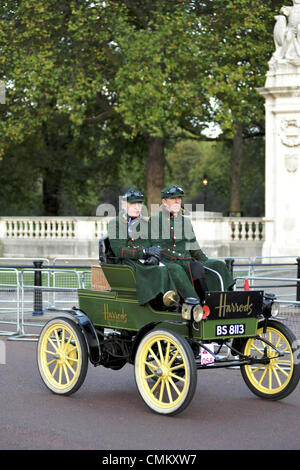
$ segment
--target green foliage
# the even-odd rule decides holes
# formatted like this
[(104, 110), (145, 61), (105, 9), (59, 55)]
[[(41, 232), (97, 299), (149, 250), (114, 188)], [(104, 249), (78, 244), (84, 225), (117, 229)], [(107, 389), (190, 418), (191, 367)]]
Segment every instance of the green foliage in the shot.
[(122, 52), (122, 64), (116, 76), (116, 86), (118, 91), (119, 101), (118, 110), (124, 118), (124, 122), (130, 127), (131, 134), (142, 133), (147, 133), (152, 136), (163, 137), (172, 135), (182, 120), (186, 116), (197, 118), (203, 118), (202, 102), (208, 101), (203, 95), (203, 88), (200, 77), (201, 63), (199, 59), (197, 46), (195, 42), (196, 18), (183, 9), (175, 8), (172, 14), (162, 15), (161, 8), (154, 12), (147, 28), (138, 29), (128, 22), (122, 22), (121, 34), (115, 38)]
[(270, 2), (260, 2), (256, 0), (239, 0), (231, 1), (215, 0), (210, 3), (209, 11), (200, 17), (201, 25), (204, 30), (206, 61), (210, 78), (207, 83), (213, 102), (212, 117), (214, 121), (218, 122), (224, 134), (232, 137), (237, 121), (249, 127), (260, 126), (264, 118), (264, 102), (262, 97), (257, 93), (256, 88), (264, 85), (265, 76), (268, 66), (268, 62), (274, 49), (272, 32), (274, 25), (274, 16), (282, 5), (281, 1), (277, 0)]
[[(207, 209), (222, 212), (226, 215), (229, 210), (229, 187), (231, 164), (231, 149), (228, 143), (218, 142), (201, 142), (193, 140), (183, 140), (167, 153), (167, 165), (166, 178), (167, 184), (181, 184), (185, 191), (185, 203), (203, 203), (204, 188), (202, 180), (205, 173), (208, 177), (208, 184), (207, 188), (208, 194)], [(241, 184), (241, 210), (245, 213), (255, 216), (264, 216), (264, 139), (258, 138), (245, 140)], [(180, 176), (184, 174), (184, 179)]]
[[(180, 141), (168, 155), (167, 160), (168, 161), (167, 182), (182, 185), (185, 191), (185, 203), (193, 202), (203, 204), (203, 199), (204, 189), (202, 181), (204, 174), (207, 174), (209, 183), (207, 189), (210, 197), (208, 199), (208, 209), (221, 211), (228, 208), (229, 190), (230, 160), (230, 151), (223, 143), (217, 142), (198, 142), (194, 140)], [(217, 209), (213, 199), (223, 200), (221, 208)], [(183, 180), (181, 175), (185, 175)]]
[[(12, 188), (4, 177), (10, 165), (22, 170), (27, 182), (11, 200), (11, 211), (24, 212), (27, 203), (29, 211), (41, 212), (43, 182), (49, 178), (57, 185), (50, 190), (60, 203), (57, 209), (59, 213), (94, 214), (95, 207), (107, 197), (114, 199), (114, 195), (130, 184), (146, 190), (145, 164), (147, 151), (146, 140), (148, 136), (163, 137), (168, 144), (179, 133), (187, 132), (201, 140), (203, 131), (211, 120), (219, 125), (222, 133), (219, 138), (232, 138), (237, 121), (244, 123), (245, 135), (263, 129), (263, 100), (256, 91), (256, 87), (263, 85), (268, 60), (273, 50), (272, 33), (274, 17), (281, 5), (279, 0), (270, 3), (247, 0), (228, 1), (218, 0), (200, 2), (196, 0), (83, 0), (6, 0), (0, 7), (0, 76), (6, 83), (6, 105), (1, 107), (0, 132), (0, 169), (3, 185), (0, 204), (1, 213), (5, 213), (7, 196)], [(198, 144), (189, 142), (190, 150), (183, 145), (186, 156), (182, 161), (184, 175), (188, 175), (191, 196), (200, 191), (199, 180), (204, 170), (210, 171), (216, 195), (228, 200), (229, 160), (229, 146), (209, 143)], [(255, 152), (261, 159), (254, 181), (261, 186), (262, 152)], [(242, 200), (246, 201), (248, 193), (256, 188), (242, 182)], [(167, 168), (178, 165), (170, 154)], [(21, 174), (16, 171), (11, 181), (21, 182)], [(166, 181), (173, 177), (166, 169)]]

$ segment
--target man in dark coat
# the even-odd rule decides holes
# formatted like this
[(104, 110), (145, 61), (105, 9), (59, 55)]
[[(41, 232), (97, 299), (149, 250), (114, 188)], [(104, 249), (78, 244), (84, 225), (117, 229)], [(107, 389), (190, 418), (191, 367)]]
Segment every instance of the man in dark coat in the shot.
[[(163, 189), (161, 193), (162, 199), (162, 210), (150, 218), (149, 223), (151, 232), (150, 235), (150, 244), (161, 247), (162, 253), (161, 261), (168, 266), (175, 264), (180, 266), (182, 273), (188, 274), (189, 282), (192, 283), (200, 298), (203, 298), (205, 291), (229, 290), (234, 284), (234, 280), (229, 272), (225, 263), (219, 260), (209, 259), (201, 249), (196, 239), (192, 224), (189, 218), (183, 215), (182, 200), (184, 193), (183, 189), (178, 186), (172, 185)], [(204, 266), (217, 272), (218, 274), (203, 269)]]
[(182, 276), (180, 268), (176, 265), (168, 266), (164, 263), (159, 263), (161, 255), (161, 250), (150, 244), (148, 233), (148, 222), (141, 215), (142, 205), (145, 197), (137, 189), (131, 189), (123, 196), (122, 203), (122, 209), (118, 217), (110, 221), (108, 228), (108, 234), (112, 250), (120, 262), (132, 266), (135, 271), (137, 295), (138, 301), (142, 305), (158, 297), (162, 297), (166, 292), (172, 290), (176, 292), (179, 288), (183, 297), (198, 297), (192, 285), (188, 280), (187, 275)]

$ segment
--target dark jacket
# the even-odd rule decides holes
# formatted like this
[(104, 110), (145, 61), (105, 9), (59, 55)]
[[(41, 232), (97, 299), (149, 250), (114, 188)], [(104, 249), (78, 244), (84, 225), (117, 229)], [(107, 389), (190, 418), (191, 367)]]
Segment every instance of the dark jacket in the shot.
[[(162, 261), (168, 263), (177, 263), (182, 266), (193, 283), (193, 278), (191, 270), (191, 262), (198, 261), (204, 266), (218, 272), (222, 278), (225, 290), (234, 285), (234, 280), (228, 270), (227, 267), (223, 261), (214, 259), (209, 259), (201, 249), (195, 235), (192, 224), (189, 218), (179, 213), (177, 217), (173, 217), (168, 210), (163, 207), (161, 211), (153, 216), (149, 218), (150, 241), (150, 245), (156, 245), (161, 247), (163, 256)], [(205, 279), (208, 291), (222, 290), (218, 275), (209, 271), (205, 271)]]
[(196, 239), (192, 224), (189, 218), (179, 213), (177, 217), (173, 217), (166, 209), (162, 208), (162, 210), (157, 214), (151, 217), (149, 221), (150, 241), (151, 245), (156, 245), (162, 248), (163, 259), (167, 261), (186, 260), (198, 260), (203, 262), (208, 259), (201, 249)]
[(150, 265), (144, 265), (138, 261), (143, 258), (143, 248), (149, 247), (148, 232), (148, 222), (142, 217), (132, 222), (128, 216), (122, 211), (119, 216), (109, 222), (108, 233), (111, 247), (116, 257), (120, 259), (120, 263), (129, 265), (134, 269), (136, 278), (136, 287), (137, 297), (139, 304), (143, 305), (155, 298), (160, 294), (162, 295), (169, 290), (176, 290), (176, 287), (172, 279), (166, 266)]

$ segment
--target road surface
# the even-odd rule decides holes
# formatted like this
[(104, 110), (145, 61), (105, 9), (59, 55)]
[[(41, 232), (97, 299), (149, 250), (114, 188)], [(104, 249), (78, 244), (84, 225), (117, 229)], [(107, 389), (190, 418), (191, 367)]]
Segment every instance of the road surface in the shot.
[(0, 364), (0, 450), (10, 450), (116, 450), (217, 450), (228, 449), (259, 450), (269, 450), (278, 449), (291, 450), (300, 448), (300, 385), (288, 398), (278, 402), (266, 402), (254, 396), (243, 382), (239, 369), (226, 369), (203, 371), (198, 371), (198, 385), (193, 401), (183, 413), (174, 417), (165, 417), (155, 414), (149, 410), (139, 396), (135, 383), (132, 366), (128, 365), (118, 371), (90, 366), (84, 384), (77, 393), (69, 397), (56, 396), (47, 390), (40, 378), (36, 363), (36, 342), (8, 341), (2, 336), (0, 342), (5, 341), (5, 364)]

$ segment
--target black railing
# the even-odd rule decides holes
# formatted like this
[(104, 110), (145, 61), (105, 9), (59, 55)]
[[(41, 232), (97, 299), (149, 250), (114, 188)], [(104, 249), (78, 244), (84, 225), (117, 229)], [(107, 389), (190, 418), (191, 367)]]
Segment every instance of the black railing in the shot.
[(234, 268), (245, 268), (249, 269), (250, 268), (261, 267), (265, 268), (270, 267), (288, 267), (288, 266), (297, 268), (297, 282), (290, 284), (278, 284), (270, 286), (262, 285), (258, 286), (258, 285), (254, 286), (257, 288), (274, 287), (296, 287), (296, 301), (300, 301), (300, 257), (296, 257), (296, 262), (290, 263), (257, 263), (253, 262), (247, 263), (236, 263), (234, 258), (227, 258), (224, 260), (230, 272), (233, 276)]

